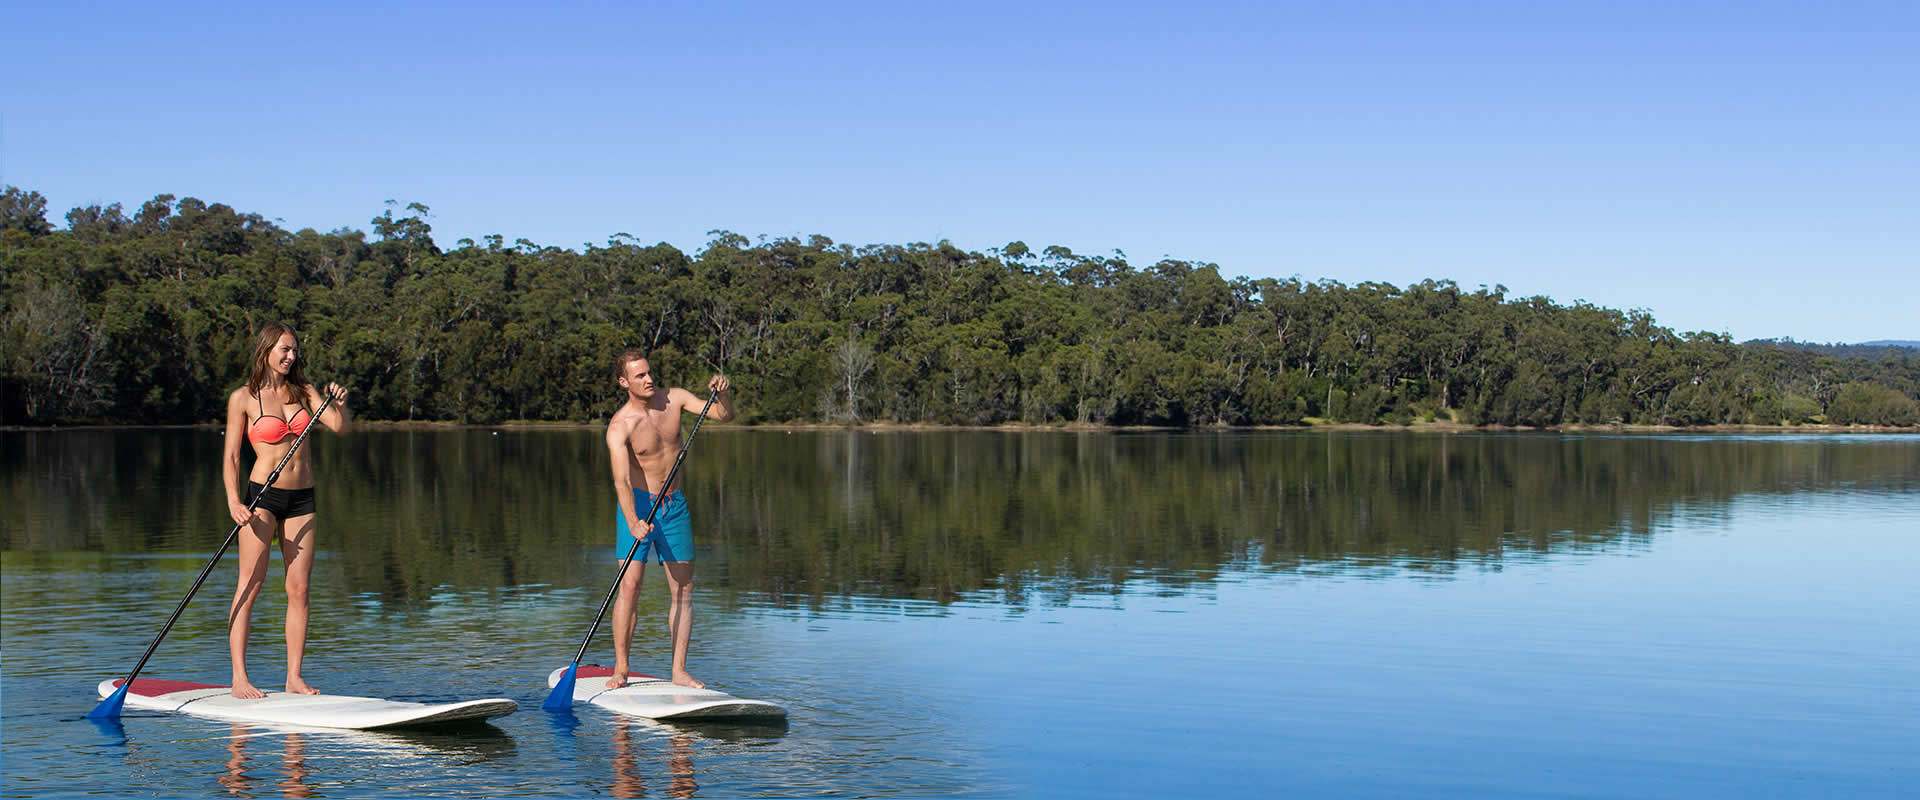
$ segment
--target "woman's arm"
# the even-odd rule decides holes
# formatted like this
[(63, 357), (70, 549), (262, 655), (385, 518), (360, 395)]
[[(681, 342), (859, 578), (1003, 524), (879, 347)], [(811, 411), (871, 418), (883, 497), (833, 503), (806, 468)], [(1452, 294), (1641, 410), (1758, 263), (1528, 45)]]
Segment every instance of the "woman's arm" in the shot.
[[(349, 390), (335, 383), (329, 383), (324, 391), (335, 398), (321, 417), (321, 422), (336, 433), (346, 433), (349, 427), (349, 420), (345, 400)], [(314, 390), (312, 402), (321, 403), (324, 399), (318, 390)]]
[(244, 524), (249, 518), (240, 490), (241, 451), (246, 440), (247, 410), (246, 393), (244, 388), (233, 391), (229, 398), (225, 438), (223, 449), (223, 481), (230, 515), (237, 524)]

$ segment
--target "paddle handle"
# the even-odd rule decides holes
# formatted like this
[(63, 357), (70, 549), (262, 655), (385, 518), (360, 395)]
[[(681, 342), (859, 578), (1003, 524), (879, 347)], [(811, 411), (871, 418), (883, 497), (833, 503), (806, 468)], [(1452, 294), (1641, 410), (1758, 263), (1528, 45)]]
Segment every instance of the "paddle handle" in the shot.
[[(236, 539), (239, 531), (246, 523), (236, 523), (212, 558), (203, 568), (189, 590), (176, 607), (163, 627), (155, 636), (121, 685), (128, 688), (156, 650), (162, 640), (181, 616), (191, 599)], [(264, 497), (267, 489), (271, 487), (309, 434), (319, 425), (318, 421), (336, 396), (330, 392), (325, 395), (318, 412), (312, 415), (314, 421), (305, 428), (267, 478), (261, 489), (248, 504), (246, 512), (249, 517)]]
[[(645, 521), (649, 525), (662, 507), (694, 439), (709, 410), (719, 394), (719, 390), (713, 390), (710, 394), (674, 461), (660, 492), (655, 496)], [(642, 538), (636, 534), (635, 540), (623, 560), (607, 596), (579, 649), (573, 663), (576, 667), (584, 658), (592, 640), (617, 594), (624, 574), (643, 542)]]

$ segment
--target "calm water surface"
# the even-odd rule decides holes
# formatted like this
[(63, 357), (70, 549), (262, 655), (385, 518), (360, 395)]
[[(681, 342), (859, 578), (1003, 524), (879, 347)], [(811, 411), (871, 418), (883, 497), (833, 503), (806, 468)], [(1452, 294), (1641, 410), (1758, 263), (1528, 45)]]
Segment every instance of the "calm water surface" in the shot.
[[(372, 431), (315, 440), (321, 521), (307, 677), (324, 691), (430, 701), (509, 696), (523, 709), (480, 728), (401, 734), (290, 731), (133, 710), (109, 730), (84, 721), (99, 680), (124, 675), (225, 534), (217, 430), (0, 432), (0, 795), (11, 797), (984, 796), (1911, 796), (1920, 772), (1920, 438), (1901, 436), (1591, 436), (1282, 432), (1200, 433), (792, 432), (706, 427), (687, 465), (699, 563), (693, 672), (718, 688), (787, 705), (787, 726), (666, 726), (585, 707), (559, 716), (540, 710), (546, 673), (569, 662), (612, 580), (612, 495), (597, 431)], [(224, 613), (235, 577), (229, 556), (142, 674), (224, 684)], [(252, 670), (265, 686), (283, 674), (282, 599), (272, 587), (256, 610)], [(644, 590), (636, 669), (665, 669), (664, 588), (656, 566)], [(604, 626), (589, 660), (611, 660)]]

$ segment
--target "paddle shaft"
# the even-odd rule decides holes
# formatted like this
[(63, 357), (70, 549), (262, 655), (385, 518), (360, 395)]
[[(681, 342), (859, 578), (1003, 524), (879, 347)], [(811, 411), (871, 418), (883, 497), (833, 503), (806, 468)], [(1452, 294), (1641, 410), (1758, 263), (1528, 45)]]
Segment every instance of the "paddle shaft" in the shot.
[[(662, 507), (694, 438), (719, 393), (716, 389), (710, 394), (680, 450), (662, 486), (661, 492), (655, 497), (645, 521), (649, 526)], [(644, 541), (642, 537), (636, 536), (635, 541), (622, 561), (611, 588), (573, 662), (577, 666), (583, 659), (598, 628), (618, 593), (622, 578)]]
[[(130, 687), (138, 673), (142, 670), (163, 639), (182, 614), (191, 599), (236, 539), (239, 532), (247, 523), (243, 522), (235, 525), (212, 558), (200, 572), (192, 586), (176, 607), (163, 627), (154, 638), (121, 685)], [(247, 515), (251, 517), (255, 509), (309, 433), (319, 425), (319, 420), (335, 396), (331, 393), (327, 393), (317, 413), (313, 414), (312, 421), (301, 433), (267, 478), (261, 489), (247, 506)]]

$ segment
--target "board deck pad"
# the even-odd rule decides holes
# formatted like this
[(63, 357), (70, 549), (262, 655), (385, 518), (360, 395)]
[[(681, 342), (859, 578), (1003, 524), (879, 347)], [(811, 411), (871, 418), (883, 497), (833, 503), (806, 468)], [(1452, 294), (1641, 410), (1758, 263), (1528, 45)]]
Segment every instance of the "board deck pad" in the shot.
[[(612, 668), (596, 665), (580, 665), (575, 674), (574, 701), (597, 705), (622, 714), (650, 719), (683, 721), (729, 719), (784, 719), (787, 710), (774, 703), (743, 698), (713, 689), (696, 689), (674, 685), (671, 680), (630, 672), (626, 686), (608, 690), (604, 681), (613, 675)], [(556, 687), (567, 670), (565, 666), (550, 673), (548, 687)]]
[[(263, 699), (240, 699), (231, 696), (229, 686), (168, 680), (136, 679), (125, 697), (126, 707), (184, 713), (227, 720), (357, 730), (409, 728), (472, 722), (513, 713), (519, 705), (511, 699), (495, 698), (436, 704), (331, 694), (309, 695), (269, 691)], [(123, 678), (103, 681), (96, 687), (102, 698), (110, 696), (124, 682)]]

